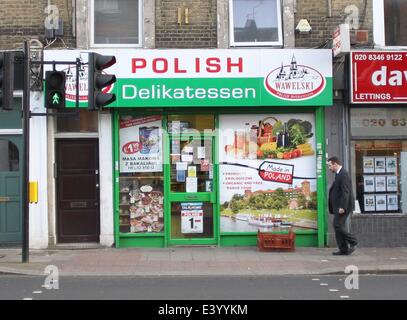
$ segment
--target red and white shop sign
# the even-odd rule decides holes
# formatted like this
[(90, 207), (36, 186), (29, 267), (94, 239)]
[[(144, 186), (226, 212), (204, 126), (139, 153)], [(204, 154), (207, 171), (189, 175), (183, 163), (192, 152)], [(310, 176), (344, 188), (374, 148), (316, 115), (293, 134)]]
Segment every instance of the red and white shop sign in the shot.
[(289, 164), (284, 164), (267, 161), (264, 161), (260, 166), (258, 171), (259, 175), (263, 180), (281, 183), (292, 184), (293, 180), (294, 166)]
[(407, 52), (399, 51), (353, 51), (351, 54), (351, 103), (407, 103)]

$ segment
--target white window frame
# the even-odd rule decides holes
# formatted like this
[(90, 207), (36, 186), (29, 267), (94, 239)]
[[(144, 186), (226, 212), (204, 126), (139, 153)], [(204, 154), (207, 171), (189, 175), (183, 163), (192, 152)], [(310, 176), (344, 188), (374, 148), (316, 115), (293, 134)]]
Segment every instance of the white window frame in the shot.
[(143, 37), (142, 39), (143, 31), (143, 4), (144, 0), (138, 0), (138, 9), (139, 21), (138, 29), (139, 43), (131, 44), (99, 44), (95, 43), (94, 31), (94, 1), (96, 0), (90, 0), (90, 4), (89, 9), (90, 7), (89, 15), (90, 29), (89, 27), (90, 33), (90, 46), (96, 48), (107, 48), (105, 47), (114, 48), (137, 48), (142, 47), (143, 43)]
[(373, 0), (373, 36), (374, 40), (375, 48), (382, 49), (406, 49), (407, 45), (403, 46), (386, 46), (385, 41), (385, 27), (384, 4), (384, 0)]
[(229, 0), (229, 28), (230, 46), (242, 47), (257, 46), (255, 47), (271, 46), (275, 46), (282, 47), (283, 45), (282, 19), (281, 0), (276, 0), (277, 9), (277, 13), (278, 37), (279, 41), (259, 42), (234, 42), (234, 30), (233, 7), (233, 0)]

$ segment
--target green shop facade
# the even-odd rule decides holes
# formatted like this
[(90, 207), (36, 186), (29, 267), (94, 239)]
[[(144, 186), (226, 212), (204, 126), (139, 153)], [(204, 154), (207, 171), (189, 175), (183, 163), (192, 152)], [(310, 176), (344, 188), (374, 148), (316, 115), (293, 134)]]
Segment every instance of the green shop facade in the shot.
[(117, 100), (109, 106), (112, 115), (113, 159), (114, 225), (115, 243), (117, 247), (163, 247), (181, 245), (248, 246), (256, 244), (258, 230), (285, 234), (291, 228), (296, 232), (296, 246), (323, 246), (327, 243), (325, 157), (324, 142), (324, 108), (332, 105), (332, 55), (330, 50), (271, 49), (141, 50), (99, 50), (99, 54), (115, 54), (117, 63), (105, 71), (116, 75), (117, 81), (110, 90), (116, 94)]
[(331, 50), (261, 50), (159, 50), (125, 51), (115, 53), (117, 61), (114, 71), (118, 79), (115, 90), (118, 99), (113, 108), (115, 237), (116, 247), (161, 247), (177, 245), (200, 245), (239, 246), (256, 245), (258, 230), (270, 232), (287, 232), (290, 227), (296, 232), (296, 246), (324, 246), (326, 242), (326, 218), (324, 142), (324, 108), (332, 104)]

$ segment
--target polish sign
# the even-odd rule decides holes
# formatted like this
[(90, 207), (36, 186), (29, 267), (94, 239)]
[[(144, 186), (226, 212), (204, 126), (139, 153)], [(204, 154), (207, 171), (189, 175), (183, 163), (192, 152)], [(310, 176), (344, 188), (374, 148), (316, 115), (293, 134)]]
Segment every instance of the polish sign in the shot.
[(293, 182), (294, 165), (289, 165), (265, 161), (260, 165), (259, 170), (259, 174), (262, 179), (266, 181), (278, 182), (279, 183), (292, 184)]
[[(109, 74), (116, 74), (117, 81), (110, 90), (118, 99), (107, 107), (124, 107), (128, 108), (147, 107), (184, 107), (243, 106), (247, 107), (264, 106), (332, 106), (332, 54), (330, 49), (200, 49), (166, 50), (104, 49), (95, 51), (104, 55), (115, 55), (117, 62), (105, 71)], [(74, 60), (79, 57), (84, 62), (87, 58), (87, 52), (70, 50), (45, 50), (44, 60)], [(83, 80), (80, 84), (81, 106), (86, 106), (87, 88), (87, 68), (84, 67), (80, 75)], [(71, 80), (69, 84), (69, 106), (74, 106), (75, 91)], [(67, 67), (57, 65), (57, 69), (63, 69)]]
[(351, 86), (352, 90), (351, 99), (351, 103), (407, 103), (407, 52), (399, 51), (355, 51), (351, 53)]

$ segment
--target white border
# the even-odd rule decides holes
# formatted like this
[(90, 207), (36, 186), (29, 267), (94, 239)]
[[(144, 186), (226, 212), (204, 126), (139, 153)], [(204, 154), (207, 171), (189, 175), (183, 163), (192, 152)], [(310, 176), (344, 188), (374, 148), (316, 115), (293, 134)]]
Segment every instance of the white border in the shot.
[(374, 44), (376, 49), (388, 49), (393, 50), (402, 49), (406, 49), (407, 45), (403, 46), (386, 46), (385, 41), (385, 28), (384, 5), (384, 0), (373, 0), (373, 34)]
[(21, 129), (0, 129), (0, 136), (3, 135), (21, 135), (23, 134), (23, 130)]
[[(358, 54), (362, 52), (371, 53), (383, 53), (385, 54), (390, 52), (391, 51), (402, 51), (402, 47), (383, 47), (383, 50), (378, 50), (378, 48), (377, 48), (373, 50), (359, 50), (351, 51), (350, 54), (350, 61), (349, 65), (350, 71), (349, 69), (350, 77), (350, 103), (353, 104), (403, 104), (407, 103), (404, 101), (400, 102), (396, 101), (354, 101), (353, 97), (354, 95), (353, 84), (354, 86), (354, 78), (356, 78), (356, 73), (358, 72), (353, 72), (353, 58), (354, 54)], [(357, 71), (356, 68), (354, 69)]]
[(142, 47), (143, 43), (143, 37), (142, 39), (143, 31), (143, 4), (144, 0), (138, 0), (139, 30), (138, 34), (139, 38), (139, 43), (131, 44), (95, 44), (94, 39), (94, 0), (90, 0), (89, 7), (89, 19), (90, 41), (90, 47), (95, 48), (137, 48)]
[(278, 41), (270, 42), (234, 42), (234, 30), (233, 25), (234, 27), (233, 14), (233, 0), (229, 0), (229, 28), (230, 46), (235, 47), (246, 47), (257, 46), (255, 47), (264, 46), (276, 46), (283, 47), (282, 21), (282, 17), (283, 13), (281, 10), (281, 0), (276, 0), (277, 10), (277, 16), (278, 22), (277, 20), (278, 30)]

